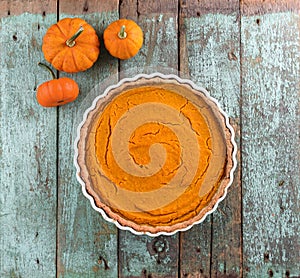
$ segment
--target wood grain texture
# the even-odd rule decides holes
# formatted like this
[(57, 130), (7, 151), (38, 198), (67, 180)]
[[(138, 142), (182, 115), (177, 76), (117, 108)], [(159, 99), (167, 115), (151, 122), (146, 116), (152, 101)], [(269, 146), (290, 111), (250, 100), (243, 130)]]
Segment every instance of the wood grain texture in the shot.
[(299, 28), (300, 18), (298, 13), (275, 13), (261, 15), (258, 21), (256, 16), (242, 17), (241, 27), (242, 33), (242, 70), (243, 74), (242, 95), (243, 101), (242, 118), (243, 150), (243, 240), (245, 277), (300, 277), (300, 214), (299, 153), (299, 111), (300, 57), (299, 53), (300, 45), (300, 33)]
[(211, 239), (212, 220), (210, 216), (209, 216), (200, 224), (193, 227), (187, 232), (181, 233), (180, 240), (180, 273), (181, 277), (194, 278), (206, 278), (210, 277), (211, 248)]
[[(144, 45), (138, 54), (130, 60), (120, 62), (120, 78), (126, 77), (126, 70), (131, 69), (130, 74), (132, 75), (143, 72), (145, 68), (150, 67), (157, 68), (160, 66), (177, 68), (178, 59), (177, 36), (177, 7), (174, 1), (138, 1), (137, 9), (128, 9), (127, 1), (123, 1), (120, 7), (120, 17), (126, 17), (137, 21), (144, 32)], [(170, 237), (162, 236), (158, 238), (153, 238), (146, 236), (136, 236), (128, 232), (119, 231), (119, 253), (120, 262), (119, 277), (177, 277), (178, 273), (178, 234)], [(164, 9), (170, 6), (170, 12), (166, 14), (160, 9)], [(128, 1), (130, 8), (133, 4), (132, 1)]]
[(263, 0), (265, 1), (259, 0), (241, 0), (241, 11), (242, 15), (250, 16), (251, 15), (261, 15), (269, 13), (284, 12), (299, 12), (300, 10), (300, 3), (299, 1), (289, 0)]
[(92, 13), (103, 12), (116, 12), (115, 8), (119, 1), (115, 0), (108, 1), (98, 0), (71, 0), (67, 1), (63, 0), (64, 1), (59, 1), (60, 10), (64, 11), (64, 13), (75, 16), (76, 15), (84, 16)]
[[(240, 104), (240, 66), (239, 55), (240, 51), (239, 42), (239, 25), (238, 21), (239, 9), (239, 1), (227, 1), (223, 4), (231, 8), (219, 13), (220, 6), (205, 1), (198, 5), (197, 1), (190, 1), (188, 6), (182, 6), (180, 25), (180, 69), (183, 74), (188, 76), (199, 85), (205, 87), (213, 97), (217, 99), (230, 118), (236, 132), (236, 140), (239, 146)], [(217, 210), (202, 223), (194, 227), (192, 231), (182, 234), (181, 273), (189, 277), (219, 277), (223, 276), (238, 277), (242, 275), (241, 264), (242, 257), (241, 242), (241, 193), (239, 168), (237, 169), (235, 180), (228, 193), (227, 197), (219, 206)], [(197, 17), (192, 16), (197, 9), (201, 10), (203, 5), (207, 8), (204, 13), (200, 13)], [(192, 11), (188, 12), (187, 7)]]
[(178, 236), (170, 236), (172, 237), (160, 236), (155, 238), (147, 236), (136, 236), (129, 232), (120, 231), (120, 270), (119, 277), (128, 277), (132, 278), (137, 277), (178, 277)]
[(229, 14), (236, 13), (239, 9), (239, 1), (235, 1), (230, 0), (226, 1), (222, 0), (213, 0), (215, 1), (207, 0), (200, 0), (202, 1), (194, 0), (179, 0), (180, 4), (180, 11), (182, 16), (190, 18), (191, 17), (198, 17), (202, 15), (209, 14)]
[(35, 14), (39, 14), (43, 16), (46, 16), (47, 12), (51, 14), (56, 13), (57, 7), (57, 1), (50, 0), (28, 0), (18, 1), (4, 0), (0, 0), (0, 17), (4, 17), (14, 15), (14, 16), (22, 14), (27, 12), (30, 13)]
[(154, 0), (147, 0), (149, 1), (141, 0), (137, 0), (137, 8), (138, 14), (144, 16), (148, 16), (152, 14), (171, 14), (169, 15), (173, 17), (173, 16), (178, 14), (178, 1), (176, 0), (158, 0), (160, 1)]
[[(92, 68), (84, 72), (68, 75), (64, 73), (60, 73), (61, 76), (66, 75), (71, 77), (78, 82), (80, 90), (79, 98), (73, 103), (59, 108), (59, 115), (58, 146), (59, 150), (58, 159), (58, 240), (58, 256), (57, 261), (58, 277), (117, 277), (118, 268), (117, 247), (117, 229), (113, 224), (106, 222), (98, 212), (94, 211), (89, 200), (81, 193), (81, 186), (75, 178), (75, 168), (73, 165), (73, 154), (74, 156), (73, 144), (76, 134), (75, 132), (76, 126), (81, 120), (84, 112), (92, 103), (91, 95), (95, 96), (103, 92), (98, 91), (94, 92), (92, 89), (109, 76), (117, 82), (118, 61), (110, 56), (103, 46), (103, 41), (101, 41), (100, 55), (97, 61)], [(100, 8), (97, 12), (90, 13), (90, 8), (85, 14), (80, 16), (95, 28), (99, 37), (102, 38), (103, 30), (110, 23), (118, 18), (118, 5), (117, 1), (110, 1), (110, 8), (111, 12), (107, 12), (107, 6), (104, 11)], [(59, 18), (70, 17), (81, 13), (81, 7), (85, 5), (94, 6), (97, 1), (77, 1), (75, 6), (70, 7), (68, 1), (60, 1)], [(73, 9), (78, 6), (78, 11)]]
[[(170, 68), (175, 68), (177, 71), (178, 61), (178, 45), (177, 11), (170, 14), (165, 14), (157, 12), (153, 14), (154, 7), (150, 5), (151, 12), (150, 16), (145, 10), (140, 14), (139, 10), (133, 9), (129, 9), (128, 7), (134, 7), (131, 0), (127, 0), (123, 0), (120, 9), (120, 18), (126, 17), (136, 21), (141, 27), (144, 33), (144, 43), (139, 53), (134, 57), (128, 60), (121, 61), (120, 65), (121, 75), (122, 78), (122, 72), (132, 68), (135, 73), (139, 73), (148, 67), (153, 67), (157, 68), (161, 67)], [(158, 7), (163, 6), (174, 5), (174, 1), (155, 1)], [(138, 9), (142, 6), (146, 9), (148, 1), (138, 1)], [(126, 1), (130, 4), (128, 6)]]
[(42, 37), (45, 29), (57, 16), (53, 14), (46, 15), (22, 14), (17, 16), (10, 16), (0, 19), (0, 141), (0, 251), (0, 277), (54, 277), (56, 272), (55, 259), (56, 251), (56, 110), (45, 109), (38, 105), (35, 96), (37, 86), (50, 78), (49, 74), (42, 71), (36, 64), (44, 59), (40, 50)]

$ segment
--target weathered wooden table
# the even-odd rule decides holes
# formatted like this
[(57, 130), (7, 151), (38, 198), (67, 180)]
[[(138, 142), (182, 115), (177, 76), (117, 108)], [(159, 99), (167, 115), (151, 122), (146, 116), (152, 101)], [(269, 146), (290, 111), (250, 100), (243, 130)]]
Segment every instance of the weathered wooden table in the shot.
[[(300, 28), (299, 1), (285, 0), (235, 0), (221, 1), (172, 0), (150, 1), (144, 0), (76, 1), (56, 0), (42, 1), (0, 0), (0, 125), (1, 129), (0, 142), (0, 277), (214, 277), (300, 277), (300, 234), (299, 128), (300, 50)], [(204, 86), (221, 104), (230, 117), (237, 134), (239, 166), (228, 195), (215, 212), (199, 225), (186, 232), (155, 238), (134, 235), (120, 230), (103, 220), (83, 195), (76, 179), (73, 163), (74, 120), (77, 116), (81, 102), (93, 87), (109, 76), (129, 68), (146, 66), (175, 68), (198, 84)], [(78, 83), (81, 89), (80, 97), (73, 104), (46, 110), (37, 104), (35, 94), (37, 86), (48, 79), (48, 75), (37, 67), (37, 61), (44, 61), (41, 49), (42, 39), (48, 27), (60, 19), (74, 16), (84, 18), (96, 29), (101, 40), (101, 55), (92, 69), (72, 76)], [(102, 33), (105, 27), (119, 17), (131, 18), (139, 23), (145, 33), (144, 46), (136, 57), (127, 61), (119, 61), (111, 57), (103, 47)]]

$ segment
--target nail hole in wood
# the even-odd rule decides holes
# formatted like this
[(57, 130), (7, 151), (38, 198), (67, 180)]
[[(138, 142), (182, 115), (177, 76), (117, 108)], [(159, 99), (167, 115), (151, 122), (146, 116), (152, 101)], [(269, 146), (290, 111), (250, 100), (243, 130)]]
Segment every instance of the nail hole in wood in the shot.
[(200, 251), (200, 247), (197, 247), (196, 250), (197, 253), (200, 253), (201, 249)]
[(37, 27), (38, 30), (40, 30), (40, 24), (38, 24)]
[(282, 180), (281, 180), (278, 185), (280, 186), (280, 187), (284, 185), (284, 181)]
[(269, 277), (273, 277), (274, 274), (272, 270), (270, 270), (272, 269), (268, 270)]
[(287, 269), (285, 274), (287, 278), (291, 277), (290, 276), (290, 274), (289, 269), (288, 271)]
[(203, 269), (200, 268), (199, 272), (202, 273), (203, 273)]
[(35, 237), (37, 238), (39, 234), (40, 233), (36, 232)]
[(36, 260), (37, 265), (38, 264), (40, 263), (38, 257)]
[(260, 19), (258, 19), (260, 18), (256, 19), (256, 24), (259, 25), (260, 25)]
[(282, 213), (284, 210), (284, 208), (281, 204), (280, 209)]
[(12, 37), (14, 41), (17, 41), (17, 37), (15, 33), (13, 36), (14, 37)]
[(8, 17), (10, 14), (11, 14), (9, 9), (7, 12)]
[(110, 269), (110, 266), (109, 268), (108, 263), (106, 259), (105, 259), (101, 256), (99, 256), (98, 260), (98, 264), (101, 264), (103, 261), (104, 265), (104, 269), (106, 270)]
[(232, 52), (229, 52), (228, 54), (228, 58), (230, 61), (234, 60), (232, 61), (237, 61), (238, 59), (236, 55)]
[(195, 14), (199, 17), (200, 16), (200, 12), (198, 12)]
[(43, 18), (44, 17), (46, 16), (46, 12), (44, 10), (42, 13)]
[(267, 262), (269, 261), (269, 253), (265, 252), (267, 253), (264, 253), (264, 261)]

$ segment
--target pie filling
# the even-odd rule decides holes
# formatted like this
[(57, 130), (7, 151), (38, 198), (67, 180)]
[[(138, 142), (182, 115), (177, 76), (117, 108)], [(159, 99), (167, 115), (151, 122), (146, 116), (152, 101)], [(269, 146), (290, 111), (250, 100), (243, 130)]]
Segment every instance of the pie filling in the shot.
[(226, 139), (223, 120), (205, 97), (194, 93), (188, 87), (162, 83), (142, 86), (135, 88), (127, 88), (120, 93), (109, 96), (92, 120), (87, 134), (85, 150), (85, 163), (89, 176), (90, 188), (98, 203), (108, 211), (119, 216), (127, 221), (143, 226), (170, 226), (184, 222), (198, 215), (202, 209), (206, 207), (218, 190), (225, 171), (227, 160)]

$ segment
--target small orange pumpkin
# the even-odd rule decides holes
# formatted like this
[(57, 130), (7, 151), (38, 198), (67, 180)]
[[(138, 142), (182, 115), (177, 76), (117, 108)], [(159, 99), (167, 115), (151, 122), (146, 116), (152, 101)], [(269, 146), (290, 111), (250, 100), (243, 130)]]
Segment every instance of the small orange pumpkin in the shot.
[(141, 29), (134, 21), (126, 19), (119, 19), (119, 20), (112, 22), (105, 30), (103, 35), (104, 41), (105, 46), (111, 55), (117, 58), (122, 59), (128, 59), (136, 55), (142, 46), (143, 44), (143, 33)]
[(59, 21), (48, 29), (43, 39), (42, 50), (47, 61), (52, 64), (55, 69), (62, 71), (72, 73), (83, 71), (91, 67), (96, 61), (99, 55), (99, 45), (100, 45), (98, 37), (92, 26), (82, 19), (78, 18), (66, 18)]
[(41, 63), (38, 64), (43, 67), (44, 67), (51, 73), (53, 80), (48, 81), (43, 83), (38, 87), (36, 97), (39, 104), (45, 107), (53, 107), (63, 105), (70, 102), (74, 101), (77, 97), (79, 93), (79, 89), (78, 85), (74, 80), (70, 78), (64, 77), (57, 79), (56, 78), (52, 70), (47, 66)]

